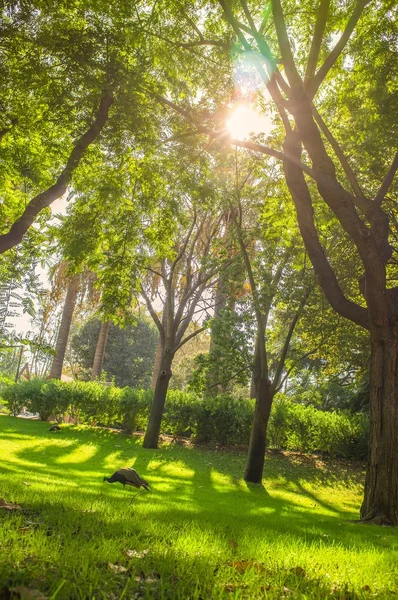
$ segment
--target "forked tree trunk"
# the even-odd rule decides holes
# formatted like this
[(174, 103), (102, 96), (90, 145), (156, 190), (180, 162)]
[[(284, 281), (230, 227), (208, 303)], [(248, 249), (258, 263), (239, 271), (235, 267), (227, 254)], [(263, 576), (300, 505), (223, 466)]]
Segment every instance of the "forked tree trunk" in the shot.
[(244, 477), (245, 481), (253, 483), (261, 483), (263, 475), (266, 445), (266, 432), (274, 394), (269, 380), (262, 377), (255, 377), (256, 393), (256, 400), (251, 432), (247, 461)]
[(55, 353), (49, 377), (60, 380), (62, 372), (64, 358), (68, 341), (70, 328), (78, 292), (78, 279), (75, 275), (71, 280), (68, 287), (63, 310), (62, 316), (55, 349)]
[(163, 354), (157, 379), (148, 424), (144, 438), (143, 447), (155, 449), (158, 447), (158, 440), (160, 432), (161, 421), (165, 404), (169, 383), (172, 374), (171, 367), (173, 356), (171, 352), (167, 349)]
[(104, 358), (107, 341), (110, 327), (110, 321), (101, 322), (101, 326), (97, 342), (95, 354), (93, 364), (91, 377), (91, 381), (93, 381), (101, 376)]
[(371, 339), (370, 420), (370, 443), (367, 476), (366, 477), (364, 500), (361, 509), (361, 520), (375, 524), (392, 525), (398, 525), (398, 337), (391, 335), (379, 340)]

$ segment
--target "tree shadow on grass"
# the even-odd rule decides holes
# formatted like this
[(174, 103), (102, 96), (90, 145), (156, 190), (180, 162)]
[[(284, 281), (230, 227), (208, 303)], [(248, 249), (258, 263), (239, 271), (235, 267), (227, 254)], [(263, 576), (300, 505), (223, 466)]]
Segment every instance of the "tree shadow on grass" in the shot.
[[(281, 490), (284, 485), (293, 487), (289, 496), (278, 494), (271, 480), (269, 488), (247, 485), (240, 479), (246, 455), (218, 453), (179, 447), (165, 447), (158, 450), (143, 450), (136, 438), (125, 438), (105, 430), (91, 430), (68, 427), (63, 437), (51, 438), (46, 432), (47, 424), (37, 422), (34, 427), (21, 426), (31, 438), (36, 434), (38, 447), (45, 442), (49, 446), (46, 451), (25, 447), (15, 453), (18, 463), (2, 459), (2, 469), (13, 477), (14, 500), (18, 502), (17, 491), (21, 496), (21, 502), (37, 511), (44, 510), (45, 505), (41, 482), (45, 489), (44, 496), (51, 488), (51, 505), (73, 510), (77, 493), (83, 510), (91, 510), (94, 505), (107, 509), (125, 502), (127, 514), (134, 514), (136, 510), (146, 519), (144, 505), (148, 510), (148, 515), (173, 533), (173, 523), (185, 526), (194, 523), (199, 527), (212, 531), (234, 531), (238, 521), (242, 532), (262, 529), (270, 534), (298, 539), (306, 543), (321, 542), (326, 546), (338, 543), (348, 548), (370, 538), (376, 546), (380, 543), (377, 534), (369, 534), (369, 528), (360, 528), (343, 520), (355, 516), (351, 508), (342, 509), (319, 498), (315, 491), (304, 488), (303, 482), (317, 482), (317, 474), (311, 473), (309, 467), (295, 469), (289, 459), (280, 458), (272, 465), (272, 457), (267, 458), (266, 471), (279, 481)], [(114, 470), (121, 466), (134, 466), (142, 476), (149, 480), (152, 490), (148, 495), (141, 495), (129, 506), (131, 495), (116, 484), (112, 486), (102, 483), (102, 475), (109, 475), (114, 460)], [(76, 464), (74, 451), (85, 444), (96, 451)], [(24, 461), (32, 466), (32, 488), (24, 488), (22, 482), (28, 478)], [(311, 501), (318, 504), (326, 510), (319, 515), (307, 504)], [(99, 513), (95, 517), (102, 532), (107, 530)]]

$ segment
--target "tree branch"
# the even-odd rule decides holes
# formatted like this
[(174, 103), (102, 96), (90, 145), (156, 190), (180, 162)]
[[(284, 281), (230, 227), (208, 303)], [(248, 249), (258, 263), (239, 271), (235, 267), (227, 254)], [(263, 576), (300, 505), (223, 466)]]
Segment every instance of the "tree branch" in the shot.
[(398, 151), (397, 151), (390, 167), (375, 198), (374, 203), (377, 207), (381, 207), (381, 205), (392, 183), (398, 168)]
[(146, 303), (149, 312), (155, 324), (159, 331), (162, 341), (163, 342), (164, 342), (165, 332), (164, 328), (160, 320), (153, 307), (148, 295), (141, 285), (141, 294), (143, 297)]
[(355, 200), (356, 205), (365, 212), (369, 209), (372, 203), (368, 200), (361, 189), (354, 173), (343, 151), (335, 138), (328, 128), (322, 117), (313, 105), (313, 113), (316, 121), (319, 127), (332, 147), (343, 168), (344, 171), (350, 183), (356, 197)]
[[(302, 171), (288, 161), (284, 161), (284, 168), (286, 181), (295, 204), (300, 231), (305, 245), (319, 282), (330, 304), (339, 314), (365, 328), (369, 328), (368, 314), (367, 310), (346, 298), (342, 291), (320, 243), (315, 225), (311, 196)], [(296, 152), (298, 157), (301, 153), (301, 144), (295, 133), (287, 137), (285, 144), (291, 153)]]
[(207, 329), (207, 328), (208, 327), (204, 326), (202, 327), (190, 334), (180, 342), (177, 346), (174, 351), (174, 353), (176, 352), (185, 344), (191, 339), (195, 337), (200, 333), (201, 333)]
[(312, 290), (307, 289), (298, 309), (293, 318), (291, 323), (287, 334), (285, 340), (280, 356), (272, 384), (273, 389), (276, 391), (281, 377), (287, 355), (290, 346), (290, 342), (295, 328), (310, 294)]
[(272, 0), (272, 6), (274, 21), (283, 63), (285, 67), (287, 78), (291, 87), (299, 87), (303, 84), (301, 78), (296, 68), (289, 40), (287, 33), (285, 21), (281, 5), (280, 0)]
[(336, 61), (344, 49), (356, 25), (359, 20), (364, 9), (370, 0), (357, 0), (357, 3), (342, 35), (314, 77), (308, 88), (309, 97), (313, 97), (318, 90), (321, 84)]
[(20, 243), (24, 235), (32, 224), (42, 209), (47, 207), (57, 199), (65, 194), (74, 172), (78, 166), (87, 148), (96, 140), (106, 123), (108, 119), (109, 110), (113, 102), (113, 95), (111, 91), (105, 91), (103, 95), (95, 118), (88, 130), (84, 133), (74, 146), (70, 154), (66, 165), (61, 173), (58, 177), (56, 183), (43, 192), (40, 193), (29, 202), (24, 211), (17, 221), (13, 224), (8, 232), (0, 236), (0, 254)]
[(312, 41), (304, 81), (304, 88), (306, 89), (313, 78), (315, 74), (322, 42), (328, 15), (330, 0), (320, 0), (317, 19), (316, 21), (314, 35)]

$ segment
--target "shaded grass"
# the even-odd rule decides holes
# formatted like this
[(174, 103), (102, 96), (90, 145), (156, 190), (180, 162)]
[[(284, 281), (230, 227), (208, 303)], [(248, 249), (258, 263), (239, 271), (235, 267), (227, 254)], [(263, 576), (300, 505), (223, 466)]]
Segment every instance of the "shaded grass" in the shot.
[[(49, 424), (0, 415), (0, 498), (23, 505), (23, 512), (0, 512), (0, 588), (21, 585), (39, 589), (50, 598), (165, 598), (169, 599), (232, 598), (394, 598), (398, 597), (398, 530), (356, 524), (362, 493), (363, 470), (334, 462), (332, 466), (293, 455), (267, 455), (264, 486), (248, 486), (241, 478), (245, 461), (244, 453), (230, 453), (166, 446), (159, 450), (143, 450), (139, 438), (87, 427), (65, 426), (60, 434), (49, 433)], [(120, 466), (134, 466), (153, 488), (150, 493), (143, 492), (130, 503), (134, 491), (101, 482), (103, 475), (109, 475)], [(143, 556), (127, 557), (126, 550), (149, 551)]]

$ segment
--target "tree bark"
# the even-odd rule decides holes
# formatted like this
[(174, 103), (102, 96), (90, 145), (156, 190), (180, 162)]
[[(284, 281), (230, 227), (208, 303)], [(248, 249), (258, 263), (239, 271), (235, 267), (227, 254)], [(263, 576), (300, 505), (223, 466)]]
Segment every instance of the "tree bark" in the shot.
[(107, 341), (110, 327), (110, 321), (105, 321), (107, 322), (102, 322), (97, 343), (96, 348), (93, 364), (91, 377), (91, 381), (93, 381), (101, 376), (104, 358)]
[(398, 371), (398, 336), (385, 335), (380, 339), (372, 332), (371, 338), (370, 423), (370, 441), (368, 465), (365, 487), (364, 500), (361, 509), (361, 521), (385, 525), (398, 525), (398, 383), (397, 379)]
[[(267, 371), (262, 363), (261, 357), (263, 352), (266, 352), (266, 345), (264, 336), (257, 332), (257, 336), (254, 360), (254, 364), (252, 382), (252, 387), (254, 387), (255, 407), (253, 418), (246, 466), (244, 476), (245, 481), (252, 483), (261, 483), (263, 475), (263, 471), (265, 458), (267, 427), (274, 395), (274, 391), (272, 385), (267, 376)], [(263, 343), (263, 349), (260, 348)]]
[(71, 280), (68, 287), (63, 310), (62, 316), (55, 349), (55, 355), (53, 360), (49, 378), (60, 379), (62, 372), (64, 358), (69, 336), (69, 333), (78, 292), (78, 279), (76, 275)]
[(172, 352), (166, 348), (163, 354), (157, 379), (148, 424), (144, 438), (143, 447), (155, 449), (158, 447), (158, 440), (160, 432), (161, 420), (162, 418), (170, 379), (172, 375), (171, 366), (173, 358)]
[(160, 335), (158, 341), (156, 348), (156, 351), (154, 361), (152, 377), (151, 385), (151, 389), (155, 390), (158, 377), (160, 369), (161, 362), (163, 350), (162, 349), (162, 341)]

